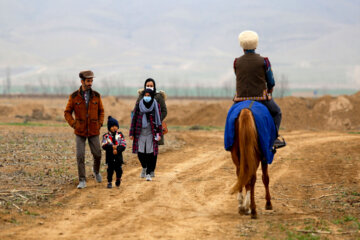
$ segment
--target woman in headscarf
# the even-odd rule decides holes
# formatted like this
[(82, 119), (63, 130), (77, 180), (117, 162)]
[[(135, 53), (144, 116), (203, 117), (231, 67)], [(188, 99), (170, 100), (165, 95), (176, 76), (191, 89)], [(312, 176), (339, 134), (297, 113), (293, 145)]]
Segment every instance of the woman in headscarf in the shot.
[[(156, 83), (154, 79), (150, 78), (149, 78), (145, 80), (143, 89), (139, 89), (138, 92), (139, 96), (137, 102), (138, 102), (144, 97), (145, 91), (146, 89), (150, 89), (153, 90), (155, 99), (160, 105), (161, 116), (160, 116), (162, 124), (163, 129), (165, 132), (165, 128), (167, 132), (167, 129), (166, 124), (163, 122), (167, 115), (167, 109), (165, 101), (166, 100), (166, 96), (165, 92), (161, 90), (157, 91), (156, 87)], [(154, 172), (156, 168), (157, 159), (157, 155), (155, 158), (155, 162), (154, 171), (151, 172), (151, 177), (155, 177), (155, 173)], [(164, 145), (164, 135), (159, 142), (158, 140), (158, 145)]]
[(154, 172), (155, 165), (158, 152), (158, 141), (160, 141), (163, 135), (162, 130), (161, 116), (160, 106), (154, 97), (154, 91), (150, 89), (145, 89), (144, 94), (141, 100), (136, 102), (131, 123), (130, 131), (129, 135), (131, 140), (133, 140), (133, 153), (137, 153), (142, 167), (141, 177), (146, 178), (147, 182), (152, 180), (151, 176), (151, 172)]

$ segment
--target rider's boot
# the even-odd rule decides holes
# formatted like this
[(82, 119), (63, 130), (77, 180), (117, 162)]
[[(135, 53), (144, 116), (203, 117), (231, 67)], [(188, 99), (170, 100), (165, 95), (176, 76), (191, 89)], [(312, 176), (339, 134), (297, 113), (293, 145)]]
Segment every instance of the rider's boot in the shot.
[(279, 139), (280, 137), (279, 135), (278, 137), (274, 142), (274, 148), (281, 148), (286, 146), (286, 143), (283, 137), (281, 137), (282, 139), (283, 140)]

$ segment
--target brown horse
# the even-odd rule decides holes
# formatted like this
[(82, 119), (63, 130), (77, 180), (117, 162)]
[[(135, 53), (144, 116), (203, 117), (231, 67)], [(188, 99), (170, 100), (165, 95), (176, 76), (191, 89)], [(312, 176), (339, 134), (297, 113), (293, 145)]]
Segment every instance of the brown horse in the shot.
[[(256, 128), (253, 116), (249, 109), (243, 109), (235, 122), (235, 140), (231, 150), (232, 159), (236, 167), (237, 181), (232, 189), (232, 193), (238, 192), (239, 207), (238, 208), (239, 214), (251, 214), (251, 218), (257, 218), (256, 208), (254, 196), (254, 190), (256, 179), (256, 174), (258, 167), (261, 161), (262, 171), (263, 172), (262, 179), (265, 186), (266, 194), (266, 201), (265, 210), (271, 210), (272, 208), (271, 199), (269, 189), (269, 183), (268, 166), (266, 161), (262, 161), (263, 157), (260, 150)], [(242, 193), (243, 186), (246, 190), (245, 201), (242, 194)]]

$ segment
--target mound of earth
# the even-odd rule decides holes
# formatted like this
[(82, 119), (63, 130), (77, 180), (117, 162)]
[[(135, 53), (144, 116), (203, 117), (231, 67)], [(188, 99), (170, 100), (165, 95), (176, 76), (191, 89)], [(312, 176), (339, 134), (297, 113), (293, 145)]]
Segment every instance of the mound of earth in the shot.
[[(288, 97), (275, 100), (281, 108), (283, 117), (282, 121), (281, 128), (288, 130), (318, 129), (327, 130), (360, 130), (360, 91), (359, 93), (349, 96), (337, 96), (339, 97), (324, 96), (320, 98), (310, 98)], [(232, 105), (232, 101), (214, 101), (216, 100), (206, 101), (194, 100), (192, 101), (188, 100), (184, 102), (179, 101), (176, 103), (168, 101), (168, 115), (167, 120), (170, 125), (196, 125), (219, 126), (224, 126), (226, 118), (227, 112)]]
[[(328, 96), (317, 98), (287, 97), (275, 100), (281, 108), (283, 117), (281, 128), (288, 130), (351, 130), (360, 131), (360, 92), (349, 96), (345, 95), (336, 97)], [(196, 125), (221, 127), (225, 126), (226, 117), (228, 111), (232, 105), (231, 99), (227, 100), (181, 99), (172, 99), (170, 98), (166, 101), (168, 114), (166, 120), (169, 126), (192, 126)], [(65, 122), (63, 112), (67, 102), (67, 98), (2, 98), (0, 101), (0, 122), (43, 121), (52, 121)], [(131, 112), (134, 107), (136, 99), (134, 98), (127, 99), (114, 97), (103, 97), (103, 103), (105, 110), (105, 125), (107, 117), (110, 115), (118, 119), (120, 125), (125, 126), (130, 126)]]
[(350, 96), (340, 96), (336, 97), (326, 96), (319, 98), (299, 98), (289, 97), (276, 100), (281, 108), (283, 115), (283, 120), (282, 127), (286, 129), (312, 129), (335, 130), (360, 130), (360, 94), (358, 93)]

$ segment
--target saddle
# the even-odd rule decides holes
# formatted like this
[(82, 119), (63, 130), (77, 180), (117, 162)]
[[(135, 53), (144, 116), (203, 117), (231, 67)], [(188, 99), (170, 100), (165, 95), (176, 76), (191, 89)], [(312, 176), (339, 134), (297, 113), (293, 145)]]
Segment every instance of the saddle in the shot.
[(274, 148), (274, 142), (277, 138), (277, 133), (275, 125), (272, 117), (269, 111), (266, 106), (258, 102), (254, 101), (247, 100), (247, 101), (238, 102), (231, 107), (228, 113), (226, 123), (224, 137), (224, 142), (226, 151), (231, 151), (235, 136), (235, 122), (239, 115), (242, 109), (246, 108), (250, 110), (253, 114), (258, 134), (259, 143), (262, 154), (266, 160), (268, 164), (272, 163), (276, 148)]

